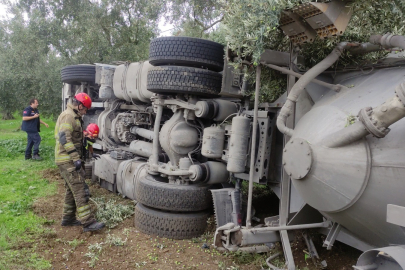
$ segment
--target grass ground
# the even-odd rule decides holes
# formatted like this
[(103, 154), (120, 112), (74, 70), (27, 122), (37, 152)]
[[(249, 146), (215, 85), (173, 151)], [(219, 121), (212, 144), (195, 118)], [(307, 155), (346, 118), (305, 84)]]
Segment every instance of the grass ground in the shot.
[(39, 198), (56, 193), (56, 185), (50, 183), (48, 179), (44, 179), (40, 172), (51, 167), (55, 167), (53, 160), (53, 149), (54, 141), (53, 137), (54, 123), (48, 119), (42, 119), (51, 125), (47, 128), (41, 124), (41, 133), (42, 141), (40, 147), (40, 153), (44, 160), (42, 161), (25, 160), (24, 155), (26, 144), (26, 133), (20, 130), (21, 118), (18, 114), (15, 114), (16, 120), (0, 121), (0, 157), (1, 161), (0, 166), (0, 269), (10, 269), (15, 265), (24, 265), (28, 268), (32, 268), (41, 269), (49, 267), (49, 262), (45, 260), (29, 249), (18, 247), (21, 243), (29, 243), (34, 241), (36, 235), (44, 232), (42, 225), (47, 221), (33, 214), (31, 207), (37, 198)]

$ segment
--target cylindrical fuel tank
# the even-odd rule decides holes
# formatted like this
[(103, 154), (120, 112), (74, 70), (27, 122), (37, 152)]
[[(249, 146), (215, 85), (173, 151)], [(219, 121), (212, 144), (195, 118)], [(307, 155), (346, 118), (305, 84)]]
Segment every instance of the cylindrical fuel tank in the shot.
[(121, 194), (133, 200), (136, 200), (135, 193), (136, 195), (136, 190), (137, 180), (141, 177), (147, 174), (146, 165), (146, 161), (134, 160), (128, 160), (122, 162), (119, 166), (117, 170), (117, 174), (116, 178), (117, 182), (117, 191)]
[(115, 70), (113, 82), (113, 87), (114, 93), (117, 98), (125, 100), (130, 102), (139, 101), (147, 103), (151, 103), (150, 99), (153, 93), (147, 90), (146, 86), (147, 82), (147, 72), (151, 66), (148, 61), (143, 62), (137, 62), (123, 65), (119, 65)]
[(223, 128), (219, 127), (209, 127), (204, 129), (203, 135), (203, 139), (201, 153), (204, 156), (210, 158), (221, 158), (224, 145), (225, 135), (225, 131)]
[(247, 158), (247, 153), (249, 146), (250, 122), (249, 118), (242, 116), (237, 116), (232, 119), (232, 124), (230, 140), (229, 145), (229, 156), (227, 165), (227, 169), (229, 172), (240, 173), (245, 171), (245, 169)]
[(395, 95), (394, 91), (396, 86), (404, 81), (405, 67), (375, 70), (368, 74), (360, 73), (347, 73), (337, 76), (334, 83), (352, 86), (338, 93), (332, 91), (326, 92), (322, 95), (310, 86), (306, 88), (312, 99), (316, 101), (312, 109), (301, 117), (294, 130), (294, 134), (286, 146), (283, 153), (283, 160), (285, 169), (292, 177), (294, 185), (306, 203), (319, 210), (323, 215), (340, 224), (353, 234), (371, 245), (379, 247), (395, 244), (400, 245), (405, 244), (405, 235), (401, 227), (387, 222), (387, 205), (392, 204), (405, 207), (404, 191), (405, 187), (405, 119), (402, 119), (390, 126), (391, 130), (386, 137), (379, 139), (368, 135), (363, 139), (342, 147), (328, 148), (320, 143), (333, 133), (343, 129), (351, 122), (347, 120), (357, 115), (360, 110), (365, 107), (376, 107)]

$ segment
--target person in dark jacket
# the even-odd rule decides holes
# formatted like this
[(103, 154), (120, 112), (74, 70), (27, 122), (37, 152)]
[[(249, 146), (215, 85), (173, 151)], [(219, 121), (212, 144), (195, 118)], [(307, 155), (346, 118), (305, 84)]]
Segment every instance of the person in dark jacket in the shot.
[[(40, 124), (45, 125), (48, 129), (49, 125), (41, 120), (40, 119), (40, 115), (38, 109), (39, 104), (37, 99), (34, 98), (30, 100), (30, 105), (24, 109), (23, 114), (22, 120), (23, 120), (21, 128), (22, 130), (27, 132), (27, 145), (25, 153), (25, 158), (26, 160), (30, 159), (39, 160), (43, 159), (39, 155), (39, 147), (41, 140), (41, 138), (39, 134), (40, 130)], [(34, 148), (33, 155), (32, 154), (32, 148)]]

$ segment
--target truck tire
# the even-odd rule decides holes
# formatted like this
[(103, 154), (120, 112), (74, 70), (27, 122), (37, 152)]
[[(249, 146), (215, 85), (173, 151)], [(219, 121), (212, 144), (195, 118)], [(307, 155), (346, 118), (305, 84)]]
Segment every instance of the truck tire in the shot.
[(179, 213), (173, 213), (165, 212), (150, 208), (139, 203), (135, 206), (135, 212), (134, 225), (143, 233), (173, 239), (188, 239), (197, 237), (203, 234), (207, 226), (207, 219), (209, 216), (209, 212)]
[(206, 210), (212, 206), (211, 192), (209, 190), (207, 185), (182, 185), (170, 184), (165, 182), (157, 181), (156, 177), (149, 174), (138, 179), (136, 194), (137, 201), (149, 207), (157, 209), (170, 211), (191, 212)]
[(69, 65), (71, 66), (66, 66), (62, 68), (61, 72), (61, 76), (62, 82), (71, 84), (75, 85), (79, 85), (83, 82), (87, 82), (93, 84), (95, 83), (95, 78), (96, 70), (94, 65)]
[(168, 65), (188, 66), (193, 67), (206, 68), (215, 71), (222, 71), (224, 63), (224, 46), (218, 43), (211, 41), (202, 39), (186, 37), (162, 37), (151, 40), (149, 54), (149, 63), (155, 66)]
[(219, 73), (207, 70), (197, 68), (173, 66), (162, 66), (160, 67), (153, 67), (148, 71), (147, 80), (147, 89), (152, 92), (162, 94), (175, 94), (179, 93), (184, 94), (191, 94), (207, 96), (215, 96), (219, 94), (221, 90), (222, 79), (222, 75)]

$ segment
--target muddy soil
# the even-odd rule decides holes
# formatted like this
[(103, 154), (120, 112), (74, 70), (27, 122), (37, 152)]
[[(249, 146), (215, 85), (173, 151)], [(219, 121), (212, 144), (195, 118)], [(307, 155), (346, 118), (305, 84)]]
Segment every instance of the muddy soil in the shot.
[[(60, 225), (64, 194), (65, 190), (57, 170), (46, 170), (43, 177), (51, 181), (56, 181), (58, 185), (58, 190), (57, 194), (36, 201), (33, 206), (34, 212), (47, 220), (46, 224), (47, 230), (36, 243), (36, 253), (51, 261), (53, 269), (173, 269), (262, 269), (265, 265), (265, 259), (270, 255), (282, 250), (278, 244), (269, 254), (246, 257), (240, 254), (219, 253), (212, 247), (212, 239), (215, 228), (215, 222), (213, 216), (208, 220), (209, 224), (207, 231), (203, 236), (189, 240), (175, 240), (146, 235), (140, 232), (133, 226), (133, 217), (126, 219), (123, 223), (112, 229), (105, 228), (100, 232), (91, 232), (83, 233), (81, 227), (61, 227)], [(345, 270), (352, 269), (360, 252), (345, 245), (337, 243), (331, 252), (322, 247), (322, 235), (311, 233), (321, 259), (328, 263), (328, 269)], [(305, 259), (306, 246), (302, 236), (302, 232), (296, 232), (296, 240), (291, 244), (298, 269), (317, 269), (310, 258)], [(102, 188), (93, 183), (90, 187), (94, 197), (113, 198), (122, 203), (127, 204), (131, 202)], [(110, 238), (118, 239), (124, 244), (118, 246), (107, 242)], [(282, 266), (283, 255), (273, 261)], [(259, 213), (262, 209), (257, 207), (257, 216), (261, 217), (266, 213)], [(278, 202), (272, 196), (267, 199), (273, 204)], [(267, 198), (259, 197), (255, 200), (261, 202)]]

